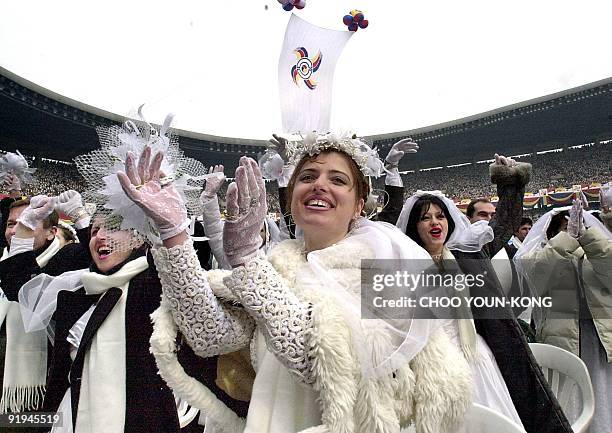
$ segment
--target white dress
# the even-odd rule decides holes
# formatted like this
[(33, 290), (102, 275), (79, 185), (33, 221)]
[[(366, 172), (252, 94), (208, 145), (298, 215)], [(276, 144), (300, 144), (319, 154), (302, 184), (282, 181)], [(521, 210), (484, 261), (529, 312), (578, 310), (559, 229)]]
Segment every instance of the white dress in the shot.
[[(474, 403), (480, 404), (503, 414), (518, 424), (522, 426), (522, 423), (512, 401), (508, 390), (502, 375), (498, 367), (494, 356), (484, 339), (479, 335), (477, 335), (477, 353), (476, 360), (469, 363), (471, 368), (474, 384)], [(443, 324), (443, 329), (461, 351), (460, 345), (458, 329), (456, 320), (450, 319)]]

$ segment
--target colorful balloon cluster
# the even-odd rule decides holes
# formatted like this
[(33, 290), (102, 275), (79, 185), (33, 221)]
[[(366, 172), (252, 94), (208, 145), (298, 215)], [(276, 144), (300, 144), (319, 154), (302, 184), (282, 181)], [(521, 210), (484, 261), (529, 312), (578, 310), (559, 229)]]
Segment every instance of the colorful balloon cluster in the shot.
[(283, 5), (282, 6), (285, 11), (291, 11), (294, 7), (298, 9), (302, 9), (304, 8), (306, 4), (305, 0), (278, 0), (278, 2)]
[(360, 11), (355, 9), (350, 11), (350, 14), (345, 15), (343, 18), (343, 23), (348, 26), (348, 30), (355, 32), (360, 28), (364, 29), (368, 27), (369, 22), (365, 18), (364, 14)]

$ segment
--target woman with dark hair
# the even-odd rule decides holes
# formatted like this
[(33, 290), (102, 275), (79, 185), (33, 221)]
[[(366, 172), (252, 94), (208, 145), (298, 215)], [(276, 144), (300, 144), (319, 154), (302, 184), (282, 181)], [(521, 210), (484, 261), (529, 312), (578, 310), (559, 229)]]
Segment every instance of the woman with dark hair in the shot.
[(553, 212), (553, 216), (551, 217), (550, 222), (546, 230), (546, 236), (549, 240), (555, 237), (559, 232), (563, 232), (567, 231), (569, 212), (568, 210), (564, 210), (557, 212)]
[[(244, 157), (227, 192), (228, 214), (224, 227), (224, 250), (234, 270), (202, 272), (185, 232), (167, 239), (153, 251), (163, 288), (162, 306), (153, 314), (155, 329), (150, 343), (162, 376), (177, 394), (205, 412), (208, 424), (229, 432), (264, 433), (310, 432), (373, 433), (396, 432), (414, 422), (418, 433), (457, 432), (472, 401), (475, 382), (462, 350), (470, 351), (470, 337), (455, 345), (447, 333), (432, 320), (408, 321), (410, 326), (362, 317), (360, 292), (363, 259), (398, 259), (414, 274), (433, 265), (428, 253), (390, 224), (370, 221), (361, 216), (369, 190), (365, 175), (381, 163), (369, 147), (358, 138), (310, 135), (289, 145), (296, 168), (288, 187), (292, 214), (304, 238), (282, 241), (264, 257), (260, 253), (259, 229), (267, 211), (265, 188), (257, 163)], [(250, 403), (246, 420), (239, 418), (206, 389), (185, 376), (175, 359), (174, 344), (177, 328), (196, 352), (204, 358), (248, 349), (252, 362), (236, 363), (230, 383), (249, 391)], [(153, 181), (139, 188), (126, 176), (119, 174), (124, 191), (158, 224), (180, 228), (184, 213), (181, 199)]]
[[(472, 304), (467, 316), (475, 319), (466, 318), (463, 314), (459, 320), (446, 320), (443, 326), (455, 342), (472, 341), (474, 356), (468, 358), (475, 386), (475, 401), (502, 413), (515, 421), (522, 424), (527, 432), (570, 432), (571, 428), (533, 358), (521, 331), (511, 312), (505, 309), (478, 308)], [(441, 272), (446, 273), (456, 269), (464, 274), (482, 277), (484, 284), (470, 286), (468, 296), (502, 297), (501, 289), (490, 262), (482, 252), (482, 247), (493, 239), (493, 232), (485, 220), (471, 224), (452, 201), (436, 191), (431, 193), (418, 192), (407, 200), (398, 221), (398, 227), (429, 253)]]
[[(415, 204), (410, 214), (406, 228), (406, 234), (419, 245), (427, 250), (431, 254), (434, 259), (439, 259), (442, 252), (443, 246), (448, 238), (452, 235), (455, 229), (455, 224), (453, 220), (448, 218), (449, 211), (441, 197), (434, 195), (423, 195)], [(441, 230), (436, 230), (434, 225), (432, 236), (433, 239), (438, 240), (438, 242), (430, 242), (426, 243), (423, 238), (427, 239), (427, 236), (421, 236), (420, 232), (424, 231), (426, 226), (420, 223), (424, 221), (429, 221), (434, 218), (446, 220), (446, 236), (442, 238)]]

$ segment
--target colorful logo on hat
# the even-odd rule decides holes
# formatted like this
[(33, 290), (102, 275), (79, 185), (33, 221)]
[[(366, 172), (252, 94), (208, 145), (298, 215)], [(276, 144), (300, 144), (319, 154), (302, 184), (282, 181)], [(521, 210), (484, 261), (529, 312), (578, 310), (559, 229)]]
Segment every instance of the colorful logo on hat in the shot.
[(303, 80), (307, 87), (312, 90), (316, 87), (317, 83), (313, 78), (313, 74), (319, 69), (322, 60), (322, 56), (320, 52), (311, 60), (305, 47), (299, 47), (293, 51), (296, 53), (298, 60), (296, 64), (291, 68), (291, 73), (294, 83), (299, 86), (299, 79)]

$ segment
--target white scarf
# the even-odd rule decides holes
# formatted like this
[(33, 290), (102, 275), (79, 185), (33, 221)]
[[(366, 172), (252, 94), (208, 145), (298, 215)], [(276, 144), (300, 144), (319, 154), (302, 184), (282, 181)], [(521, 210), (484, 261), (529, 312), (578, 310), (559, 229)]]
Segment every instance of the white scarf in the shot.
[[(6, 310), (6, 331), (7, 337), (2, 395), (0, 403), (0, 413), (17, 412), (36, 409), (41, 404), (45, 390), (47, 362), (47, 337), (44, 330), (30, 333), (25, 332), (18, 302), (11, 302), (3, 295), (0, 299), (0, 310)], [(44, 268), (52, 257), (60, 250), (60, 243), (58, 238), (54, 238), (53, 242), (36, 258), (39, 267)], [(8, 253), (5, 248), (2, 260), (8, 258)]]
[[(130, 280), (148, 268), (147, 256), (142, 256), (125, 264), (122, 268), (112, 275), (104, 275), (92, 272), (84, 272), (80, 279), (87, 294), (101, 294), (113, 287), (121, 289), (123, 293), (115, 306), (97, 331), (85, 356), (81, 384), (76, 426), (73, 431), (80, 433), (115, 433), (123, 431), (125, 422), (126, 394), (125, 307)], [(72, 417), (70, 406), (70, 389), (68, 389), (58, 411), (63, 413), (64, 424), (70, 426)]]
[(517, 237), (513, 235), (509, 242), (509, 244), (513, 245), (518, 251), (522, 245), (522, 243)]
[[(473, 319), (457, 319), (457, 321), (459, 332), (459, 338), (462, 351), (467, 360), (473, 362), (478, 360), (477, 337), (477, 333)], [(451, 260), (455, 261), (455, 258), (449, 249), (445, 247), (443, 250), (443, 260)], [(469, 311), (469, 307), (466, 307), (463, 301), (460, 308), (463, 310), (461, 316), (471, 316), (471, 312)]]

